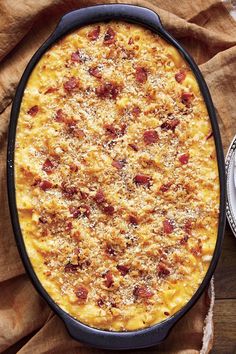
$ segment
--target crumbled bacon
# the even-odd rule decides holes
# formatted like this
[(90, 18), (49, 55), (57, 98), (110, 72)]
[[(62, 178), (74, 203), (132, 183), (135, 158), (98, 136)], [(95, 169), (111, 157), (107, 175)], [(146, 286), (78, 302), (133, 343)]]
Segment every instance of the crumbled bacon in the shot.
[(188, 106), (191, 101), (192, 97), (193, 99), (193, 94), (188, 92), (183, 92), (181, 96), (181, 102), (186, 105)]
[(88, 38), (92, 41), (98, 40), (96, 39), (99, 37), (100, 31), (100, 26), (97, 26), (88, 33)]
[(138, 81), (140, 83), (145, 83), (147, 80), (147, 70), (143, 67), (137, 67), (136, 70), (135, 75), (136, 81)]
[(183, 154), (179, 156), (179, 160), (182, 165), (187, 164), (189, 160), (189, 153), (184, 153), (186, 154)]
[(163, 262), (160, 262), (158, 265), (157, 269), (158, 275), (160, 278), (164, 278), (168, 276), (170, 274), (170, 270), (167, 267)]
[(78, 170), (78, 166), (75, 164), (73, 163), (69, 165), (70, 171), (73, 172), (77, 172)]
[(39, 106), (37, 105), (35, 105), (31, 107), (27, 112), (29, 115), (34, 116), (39, 112)]
[(68, 128), (67, 130), (69, 134), (73, 134), (73, 136), (78, 138), (81, 139), (86, 136), (85, 135), (85, 134), (83, 130), (78, 128), (77, 125), (76, 121), (72, 120), (71, 120), (67, 122), (67, 126)]
[(97, 204), (101, 204), (105, 202), (106, 201), (105, 196), (103, 190), (99, 189), (98, 190), (95, 196), (94, 195), (94, 200), (95, 200)]
[(175, 131), (175, 129), (179, 124), (180, 123), (179, 119), (171, 119), (173, 120), (168, 120), (164, 122), (161, 126), (162, 129), (165, 130), (170, 130)]
[(53, 185), (50, 181), (44, 180), (40, 182), (39, 185), (40, 188), (45, 191), (48, 189), (52, 188)]
[(105, 282), (106, 287), (109, 288), (113, 285), (114, 281), (113, 276), (110, 270), (108, 271), (104, 274)]
[(89, 71), (89, 74), (99, 79), (103, 76), (102, 75), (97, 66), (95, 67), (93, 67), (89, 68), (88, 73)]
[(130, 45), (134, 44), (134, 41), (132, 37), (130, 37), (128, 43)]
[(115, 41), (115, 31), (110, 27), (109, 27), (106, 32), (104, 38), (104, 44), (107, 45), (113, 44)]
[(182, 239), (181, 237), (180, 243), (181, 245), (185, 245), (187, 242), (189, 238), (188, 234), (187, 236), (186, 234)]
[(58, 89), (58, 88), (53, 87), (49, 87), (45, 92), (45, 94), (48, 94), (53, 93), (59, 90)]
[(105, 213), (108, 215), (113, 215), (113, 214), (115, 210), (113, 206), (111, 205), (106, 205), (108, 206), (103, 206), (103, 209), (102, 209), (104, 212)]
[(112, 165), (114, 167), (119, 170), (123, 168), (125, 165), (125, 161), (124, 159), (122, 160), (113, 160)]
[(80, 51), (78, 49), (77, 51), (72, 53), (71, 56), (71, 60), (74, 62), (82, 62), (81, 55)]
[(136, 117), (138, 117), (140, 115), (141, 111), (141, 109), (137, 106), (133, 107), (133, 108), (131, 112), (133, 116), (134, 115)]
[(191, 234), (192, 226), (192, 222), (189, 218), (188, 220), (186, 220), (184, 224), (183, 229), (187, 234)]
[(61, 188), (62, 192), (68, 199), (72, 199), (75, 194), (77, 194), (78, 191), (76, 187), (72, 186), (68, 186), (65, 181), (61, 183)]
[(64, 86), (64, 88), (67, 92), (71, 92), (75, 90), (76, 88), (77, 90), (78, 84), (78, 79), (74, 78), (76, 77), (71, 77), (70, 79), (65, 82), (63, 86)]
[(48, 174), (51, 174), (52, 173), (54, 168), (55, 168), (55, 163), (54, 165), (48, 157), (43, 164), (42, 169), (42, 170)]
[(190, 249), (191, 253), (195, 256), (199, 257), (201, 255), (202, 251), (202, 246), (203, 245), (199, 244), (197, 246)]
[(135, 286), (134, 291), (133, 289), (133, 294), (135, 297), (144, 298), (150, 298), (155, 294), (149, 289), (147, 288), (149, 287), (143, 286)]
[(134, 143), (129, 143), (131, 144), (128, 144), (133, 150), (137, 152), (138, 150), (138, 149), (137, 145), (133, 144)]
[(75, 273), (77, 270), (79, 266), (77, 265), (79, 264), (75, 264), (69, 263), (65, 265), (64, 270), (66, 273)]
[(182, 80), (183, 82), (186, 76), (186, 72), (182, 70), (179, 71), (179, 72), (175, 74), (175, 79), (179, 84), (180, 82), (181, 84)]
[(66, 232), (67, 231), (71, 231), (73, 227), (72, 222), (68, 222), (65, 227)]
[(88, 205), (84, 204), (83, 204), (78, 207), (79, 208), (71, 207), (69, 209), (70, 211), (73, 216), (73, 218), (76, 218), (81, 215), (88, 217), (90, 216), (90, 207)]
[(165, 311), (164, 314), (165, 316), (169, 316), (171, 314), (169, 312)]
[(95, 92), (97, 96), (103, 99), (108, 98), (113, 99), (115, 100), (119, 93), (119, 86), (115, 83), (109, 82), (107, 82), (102, 84), (95, 89)]
[(56, 112), (55, 120), (58, 122), (64, 122), (65, 117), (62, 109), (58, 109)]
[(46, 224), (47, 222), (46, 218), (42, 217), (39, 217), (39, 222), (43, 223), (41, 224)]
[(160, 191), (163, 192), (165, 192), (169, 190), (172, 184), (173, 183), (169, 182), (165, 184), (164, 184), (160, 187)]
[(168, 219), (165, 219), (163, 222), (163, 227), (164, 233), (169, 234), (173, 232), (174, 228), (172, 221)]
[(150, 184), (151, 178), (149, 176), (145, 175), (136, 175), (134, 178), (134, 182), (139, 185), (150, 186)]
[(105, 250), (106, 254), (107, 254), (112, 257), (114, 257), (116, 254), (115, 250), (111, 245), (107, 245)]
[(119, 132), (118, 130), (118, 135), (123, 136), (124, 135), (127, 128), (127, 126), (124, 122), (123, 124), (121, 124)]
[(129, 268), (127, 266), (123, 265), (117, 265), (117, 268), (120, 272), (122, 276), (124, 276), (129, 272)]
[(98, 299), (97, 301), (97, 305), (100, 307), (102, 307), (104, 304), (104, 300), (102, 299)]
[(89, 194), (85, 192), (80, 190), (80, 194), (82, 199), (84, 200), (88, 198), (89, 196)]
[(149, 145), (150, 144), (156, 143), (157, 142), (159, 138), (158, 133), (154, 130), (148, 130), (143, 133), (143, 139), (145, 143), (145, 144)]
[(117, 137), (118, 133), (116, 128), (111, 124), (106, 124), (103, 126), (107, 133), (114, 139)]
[(84, 300), (86, 300), (88, 295), (88, 289), (83, 286), (79, 286), (75, 291), (75, 296), (76, 294), (77, 298)]
[(136, 216), (130, 215), (129, 216), (129, 223), (135, 226), (139, 225), (138, 224), (138, 220)]

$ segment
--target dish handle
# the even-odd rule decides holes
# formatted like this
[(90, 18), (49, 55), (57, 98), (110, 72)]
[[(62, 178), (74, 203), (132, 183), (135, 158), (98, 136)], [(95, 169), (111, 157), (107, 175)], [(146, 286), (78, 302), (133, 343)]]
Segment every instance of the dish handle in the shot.
[(121, 20), (139, 24), (142, 24), (151, 29), (155, 29), (160, 31), (164, 30), (159, 16), (153, 11), (147, 8), (133, 5), (123, 4), (108, 4), (106, 5), (97, 5), (89, 7), (76, 10), (68, 13), (63, 16), (57, 26), (53, 34), (54, 40), (58, 39), (60, 37), (70, 31), (71, 31), (79, 26), (80, 27), (88, 25), (93, 23), (106, 21), (113, 20)]

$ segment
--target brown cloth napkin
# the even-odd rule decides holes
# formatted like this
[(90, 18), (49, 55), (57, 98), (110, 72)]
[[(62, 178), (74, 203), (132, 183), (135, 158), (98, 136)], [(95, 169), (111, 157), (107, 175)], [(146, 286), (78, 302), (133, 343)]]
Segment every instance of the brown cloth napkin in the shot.
[[(26, 275), (17, 251), (11, 227), (7, 202), (6, 187), (6, 170), (5, 172), (7, 129), (12, 99), (18, 82), (28, 61), (36, 50), (54, 29), (60, 17), (70, 10), (95, 4), (97, 0), (66, 0), (0, 0), (0, 177), (1, 181), (0, 206), (0, 219), (1, 223), (0, 236), (0, 352), (27, 354), (38, 353), (95, 354), (106, 353), (101, 350), (89, 348), (70, 338), (61, 320), (54, 314), (36, 292)], [(179, 1), (165, 0), (133, 0), (129, 3), (145, 6), (156, 11), (160, 16), (165, 27), (192, 55), (198, 63), (209, 86), (217, 113), (218, 119), (225, 149), (227, 147), (236, 129), (236, 114), (235, 105), (236, 83), (236, 25), (224, 6), (219, 0), (183, 0)], [(164, 343), (147, 351), (151, 353), (185, 354), (208, 353), (212, 346), (213, 331), (212, 322), (212, 309), (214, 301), (214, 297), (206, 292), (188, 314), (181, 319)], [(138, 354), (144, 351), (133, 351)]]

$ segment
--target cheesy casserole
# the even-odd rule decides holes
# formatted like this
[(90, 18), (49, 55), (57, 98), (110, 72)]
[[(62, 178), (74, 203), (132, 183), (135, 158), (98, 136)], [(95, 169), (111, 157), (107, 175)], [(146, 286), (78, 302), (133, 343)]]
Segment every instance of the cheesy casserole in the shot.
[(27, 84), (21, 105), (17, 128), (15, 159), (16, 196), (20, 224), (28, 255), (39, 280), (53, 300), (65, 311), (78, 320), (92, 327), (114, 331), (127, 331), (145, 328), (162, 321), (173, 315), (187, 303), (196, 291), (207, 272), (214, 250), (217, 236), (219, 201), (219, 185), (215, 146), (207, 110), (196, 80), (190, 69), (177, 50), (156, 34), (140, 26), (121, 22), (111, 22), (91, 25), (75, 31), (64, 37), (45, 53), (34, 69)]

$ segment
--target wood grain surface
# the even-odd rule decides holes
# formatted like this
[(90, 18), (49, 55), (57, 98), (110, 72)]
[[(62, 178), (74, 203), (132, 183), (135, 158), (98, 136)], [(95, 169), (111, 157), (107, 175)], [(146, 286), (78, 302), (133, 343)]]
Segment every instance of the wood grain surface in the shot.
[(227, 224), (221, 257), (215, 273), (215, 284), (216, 300), (214, 310), (214, 342), (212, 354), (236, 354), (236, 239), (230, 229), (229, 225)]

